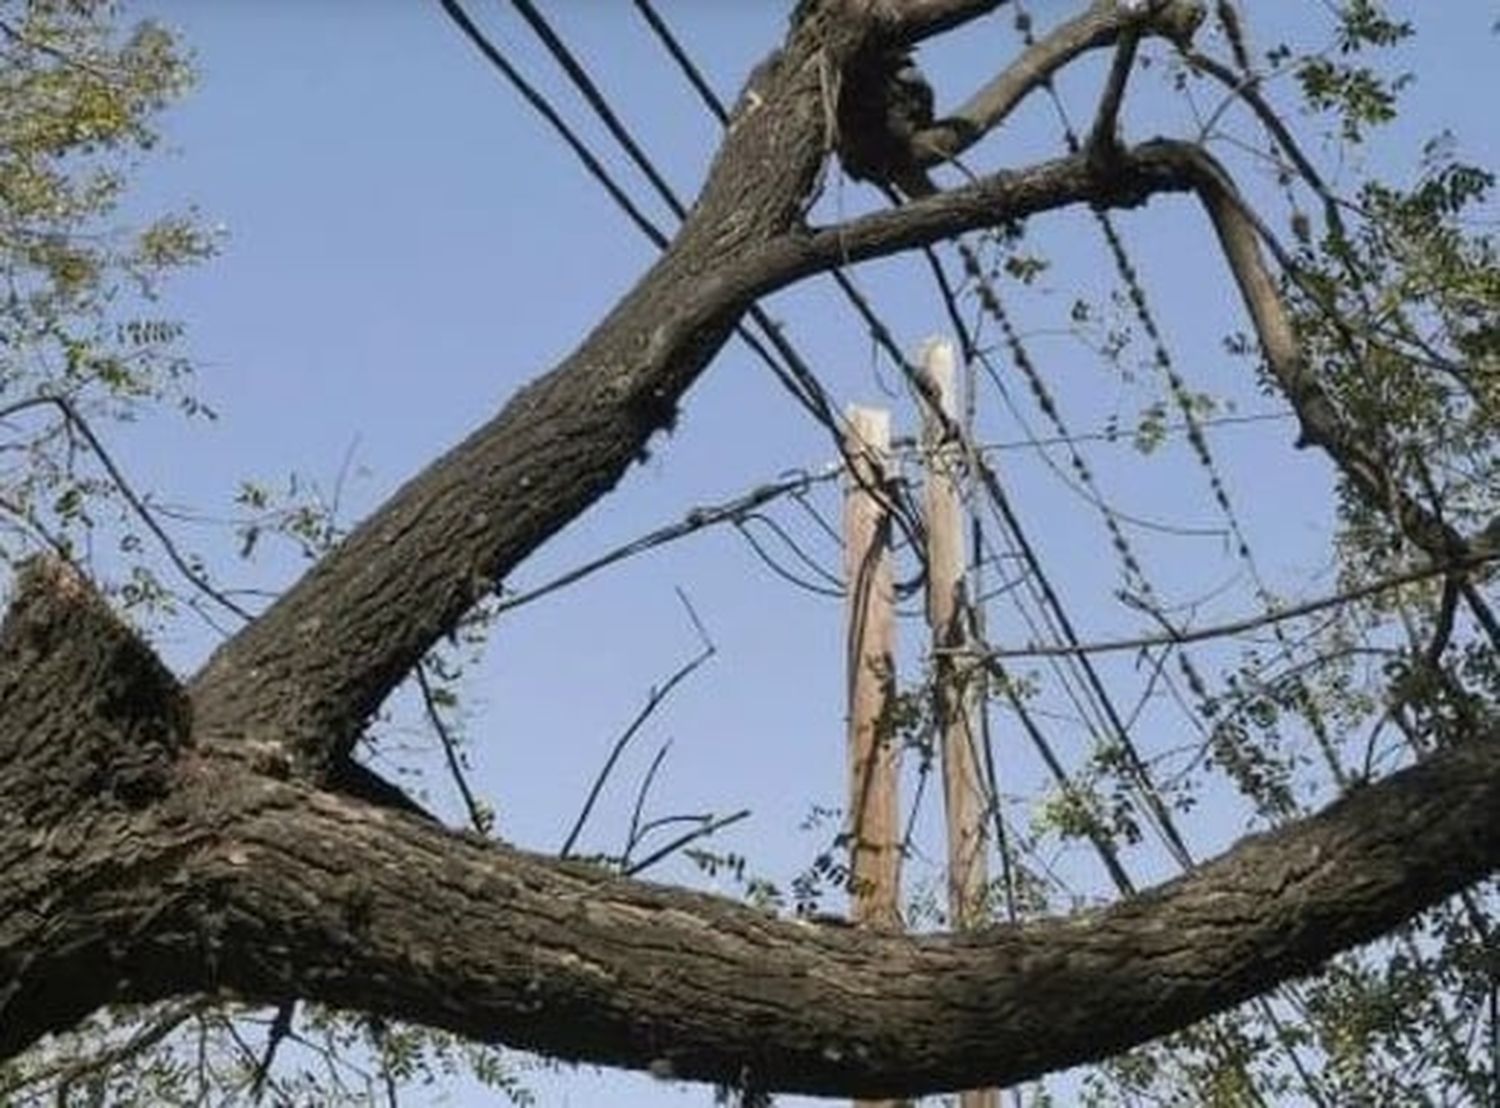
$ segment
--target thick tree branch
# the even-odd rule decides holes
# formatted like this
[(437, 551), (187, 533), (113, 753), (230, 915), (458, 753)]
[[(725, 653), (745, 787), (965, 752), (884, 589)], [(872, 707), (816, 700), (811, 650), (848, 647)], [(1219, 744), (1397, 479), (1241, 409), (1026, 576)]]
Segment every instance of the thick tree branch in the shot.
[[(1298, 413), (1305, 441), (1324, 448), (1354, 486), (1436, 558), (1465, 558), (1468, 545), (1406, 494), (1345, 421), (1303, 360), (1249, 216), (1222, 169), (1198, 148), (1169, 142), (1048, 162), (824, 230), (801, 225), (828, 149), (830, 95), (856, 61), (991, 10), (1000, 0), (829, 0), (805, 4), (786, 49), (762, 67), (736, 113), (705, 190), (672, 247), (571, 357), (403, 489), (203, 669), (187, 696), (150, 650), (71, 569), (46, 561), (26, 569), (0, 633), (0, 1059), (110, 1003), (202, 993), (276, 1004), (301, 997), (572, 1058), (763, 1089), (877, 1097), (1010, 1083), (1114, 1053), (1232, 1006), (1388, 930), (1500, 868), (1500, 725), (1477, 713), (1468, 739), (1273, 834), (1253, 838), (1185, 877), (1100, 911), (959, 935), (892, 935), (774, 918), (744, 905), (531, 856), (330, 790), (366, 717), (441, 634), (525, 555), (616, 484), (755, 298), (812, 273), (1070, 204), (1135, 205), (1162, 191), (1195, 189), (1209, 212), (1278, 381)], [(1151, 13), (1194, 9), (1171, 0)]]
[[(134, 632), (119, 621), (85, 578), (62, 560), (38, 558), (23, 566), (0, 631), (0, 922), (0, 1041), (11, 1028), (31, 1028), (21, 1043), (43, 1031), (72, 1026), (107, 999), (95, 989), (75, 994), (35, 968), (60, 955), (73, 963), (69, 972), (106, 980), (116, 976), (110, 944), (148, 921), (138, 901), (129, 909), (152, 862), (132, 845), (133, 827), (174, 792), (190, 736), (190, 708), (177, 682)], [(90, 889), (106, 902), (118, 889), (123, 916), (86, 921), (68, 916), (65, 905)], [(184, 843), (200, 832), (185, 832)]]
[(1083, 12), (1046, 33), (960, 107), (912, 137), (912, 153), (917, 164), (930, 167), (958, 156), (1005, 120), (1027, 95), (1046, 84), (1055, 73), (1084, 52), (1116, 43), (1126, 31), (1167, 37), (1186, 46), (1203, 17), (1203, 5), (1196, 0), (1171, 0), (1134, 9), (1118, 0), (1096, 0)]
[(1320, 447), (1369, 506), (1391, 519), (1401, 533), (1436, 560), (1465, 560), (1473, 555), (1467, 540), (1438, 516), (1405, 492), (1370, 442), (1349, 425), (1304, 358), (1283, 299), (1261, 253), (1258, 228), (1224, 168), (1199, 146), (1172, 142), (1169, 156), (1179, 161), (1205, 207), (1255, 327), (1271, 374), (1297, 415), (1301, 430), (1300, 444)]
[(367, 717), (434, 642), (528, 553), (615, 485), (655, 432), (672, 428), (678, 399), (720, 347), (747, 303), (723, 298), (709, 311), (683, 312), (682, 304), (703, 304), (702, 290), (729, 261), (792, 227), (801, 216), (826, 155), (827, 80), (871, 42), (872, 20), (852, 18), (842, 4), (815, 5), (786, 46), (753, 76), (753, 94), (742, 98), (703, 193), (668, 251), (563, 365), (519, 391), (503, 411), (400, 490), (253, 624), (219, 650), (192, 685), (201, 706), (200, 734), (217, 738), (261, 738), (290, 744), (300, 771), (322, 778), (351, 747)]
[(951, 30), (1000, 8), (1007, 0), (903, 0), (882, 13), (890, 35), (898, 41), (910, 44)]
[[(1009, 1083), (1111, 1054), (1241, 1001), (1381, 933), (1500, 868), (1500, 733), (1495, 725), (1292, 826), (1249, 840), (1188, 876), (1098, 912), (955, 936), (891, 935), (784, 920), (720, 898), (633, 882), (586, 866), (545, 860), (284, 778), (274, 766), (185, 742), (181, 695), (149, 651), (70, 570), (45, 563), (29, 570), (0, 632), (0, 872), (0, 1059), (76, 1022), (101, 1005), (207, 992), (266, 1004), (301, 997), (572, 1058), (775, 1090), (883, 1096)], [(156, 751), (152, 791), (133, 789), (141, 749)]]
[(1178, 187), (1174, 168), (1148, 152), (1099, 174), (1076, 157), (993, 178), (893, 213), (814, 233), (795, 230), (826, 153), (825, 85), (835, 60), (871, 48), (858, 23), (820, 18), (814, 13), (782, 54), (760, 72), (757, 95), (745, 97), (700, 200), (672, 246), (569, 360), (516, 395), (500, 414), (406, 485), (254, 623), (220, 649), (192, 684), (200, 737), (286, 743), (293, 749), (297, 771), (326, 782), (352, 747), (365, 720), (432, 644), (527, 554), (614, 486), (654, 432), (672, 427), (679, 397), (704, 369), (752, 300), (812, 273), (1075, 202), (1137, 203), (1156, 189)]
[(723, 295), (762, 295), (833, 266), (875, 259), (940, 241), (968, 231), (1084, 203), (1115, 207), (1137, 206), (1159, 193), (1190, 190), (1194, 184), (1176, 144), (1156, 139), (1122, 152), (1106, 166), (1099, 166), (1086, 152), (1046, 161), (1017, 171), (1002, 171), (965, 186), (933, 194), (891, 210), (885, 210), (825, 228), (785, 235), (747, 253), (719, 274)]
[[(177, 757), (188, 740), (191, 709), (176, 680), (135, 633), (112, 614), (106, 602), (76, 568), (54, 557), (37, 557), (22, 565), (0, 633), (0, 774), (0, 819), (42, 826), (84, 801), (129, 810), (149, 804), (169, 791)], [(0, 874), (8, 874), (0, 857)]]
[[(49, 1027), (64, 1027), (82, 1004), (215, 990), (263, 1003), (294, 995), (570, 1058), (694, 1078), (832, 1095), (913, 1094), (1016, 1081), (1111, 1054), (1231, 1006), (1381, 933), (1500, 867), (1500, 734), (1490, 729), (1280, 832), (1253, 838), (1192, 874), (1098, 912), (955, 936), (886, 935), (778, 919), (727, 900), (635, 882), (505, 849), (220, 760), (197, 765), (190, 785), (123, 839), (78, 848), (72, 864), (97, 876), (101, 849), (117, 861), (112, 881), (74, 881), (49, 900), (47, 927), (21, 927), (28, 958), (16, 958), (17, 919), (29, 915), (11, 880), (31, 868), (10, 866), (0, 896), (0, 994), (16, 998), (0, 1020), (0, 1056), (12, 1054)], [(133, 864), (117, 865), (125, 841)]]

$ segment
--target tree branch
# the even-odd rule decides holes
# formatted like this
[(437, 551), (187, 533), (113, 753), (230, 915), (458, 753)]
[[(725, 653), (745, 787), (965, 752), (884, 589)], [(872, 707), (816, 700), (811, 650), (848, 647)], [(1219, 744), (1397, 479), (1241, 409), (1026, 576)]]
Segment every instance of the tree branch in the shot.
[(1002, 7), (1007, 0), (904, 0), (900, 5), (891, 5), (891, 11), (885, 13), (888, 29), (896, 40), (910, 44), (951, 30)]
[(876, 1096), (1006, 1084), (1106, 1056), (1225, 1009), (1393, 927), (1500, 868), (1500, 723), (1486, 718), (1466, 739), (1379, 783), (1353, 791), (1318, 815), (1246, 842), (1187, 876), (1097, 912), (958, 935), (888, 935), (780, 919), (724, 899), (624, 880), (590, 867), (540, 858), (313, 787), (242, 747), (189, 741), (182, 694), (152, 654), (65, 565), (41, 562), (28, 569), (0, 631), (0, 889), (0, 1058), (13, 1056), (47, 1033), (71, 1027), (100, 1005), (208, 993), (273, 1004), (291, 995), (570, 1058), (774, 1090)]
[(1256, 330), (1271, 374), (1297, 415), (1301, 429), (1300, 445), (1318, 445), (1371, 507), (1390, 518), (1402, 534), (1435, 559), (1462, 561), (1473, 555), (1465, 538), (1401, 488), (1380, 456), (1348, 424), (1303, 357), (1288, 312), (1260, 250), (1259, 229), (1225, 169), (1202, 148), (1184, 143), (1161, 143), (1182, 166), (1207, 211)]
[(912, 155), (918, 165), (930, 167), (958, 156), (1005, 120), (1028, 94), (1047, 83), (1055, 73), (1086, 51), (1114, 44), (1127, 30), (1166, 37), (1187, 46), (1202, 17), (1202, 5), (1195, 0), (1170, 0), (1135, 10), (1117, 0), (1095, 0), (1084, 12), (1061, 24), (1033, 44), (960, 107), (912, 137)]
[(1499, 553), (1478, 554), (1467, 563), (1429, 565), (1375, 581), (1346, 591), (1286, 607), (1279, 607), (1259, 615), (1191, 629), (1171, 629), (1165, 633), (1074, 644), (1032, 645), (1021, 647), (978, 649), (961, 648), (944, 652), (989, 660), (1098, 654), (1179, 645), (1236, 635), (1370, 597), (1405, 585), (1439, 576), (1448, 577), (1455, 600), (1459, 592), (1451, 583), (1462, 578), (1463, 571), (1477, 568), (1500, 557)]
[[(0, 986), (23, 998), (150, 1000), (191, 991), (226, 991), (254, 1002), (277, 1002), (292, 989), (310, 1000), (438, 1026), (468, 1037), (575, 1059), (706, 1081), (754, 1080), (759, 1089), (849, 1096), (914, 1094), (1015, 1082), (1112, 1054), (1247, 999), (1391, 928), (1500, 867), (1500, 729), (1491, 729), (1337, 802), (1316, 816), (1242, 844), (1194, 873), (1094, 913), (989, 928), (969, 935), (900, 936), (780, 919), (724, 899), (611, 877), (591, 867), (549, 861), (288, 782), (247, 774), (241, 764), (218, 759), (201, 766), (174, 811), (194, 811), (213, 836), (192, 838), (168, 816), (137, 822), (130, 840), (138, 865), (116, 870), (114, 881), (74, 883), (50, 901), (50, 925), (34, 932), (25, 964), (13, 959), (16, 914), (27, 915), (9, 869), (0, 898)], [(0, 1020), (0, 1057), (12, 1055), (42, 1032), (47, 1004), (10, 1008)], [(79, 957), (81, 934), (108, 935), (109, 963)]]
[(297, 771), (321, 780), (350, 749), (369, 715), (434, 642), (532, 550), (615, 485), (655, 432), (672, 428), (678, 399), (720, 347), (748, 303), (727, 297), (707, 302), (701, 292), (732, 259), (796, 225), (826, 157), (826, 80), (852, 56), (869, 47), (874, 22), (852, 18), (837, 5), (822, 5), (800, 23), (784, 50), (756, 71), (756, 95), (743, 97), (702, 194), (669, 250), (573, 354), (556, 369), (518, 392), (500, 413), (411, 481), (312, 569), (257, 621), (218, 650), (191, 686), (202, 707), (200, 734), (221, 739), (265, 738), (291, 747)]
[(495, 418), (397, 492), (253, 624), (220, 648), (191, 685), (204, 740), (258, 739), (290, 746), (296, 771), (324, 781), (347, 756), (366, 719), (439, 637), (536, 547), (614, 486), (657, 430), (671, 430), (679, 398), (710, 361), (750, 303), (811, 273), (929, 243), (965, 230), (1078, 202), (1134, 204), (1160, 189), (1184, 187), (1179, 165), (1143, 153), (1097, 174), (1078, 156), (995, 177), (904, 208), (809, 234), (796, 229), (824, 158), (826, 56), (854, 55), (867, 44), (859, 26), (813, 18), (757, 79), (765, 92), (743, 100), (703, 194), (671, 248), (568, 360), (519, 392)]

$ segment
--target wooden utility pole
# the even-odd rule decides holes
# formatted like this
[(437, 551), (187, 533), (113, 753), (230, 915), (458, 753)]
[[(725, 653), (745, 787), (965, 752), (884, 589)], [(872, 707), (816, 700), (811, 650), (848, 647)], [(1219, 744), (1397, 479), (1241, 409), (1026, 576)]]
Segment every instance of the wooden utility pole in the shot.
[[(985, 832), (986, 790), (978, 769), (977, 752), (982, 686), (971, 662), (958, 651), (968, 644), (966, 602), (963, 592), (965, 566), (960, 478), (964, 459), (962, 443), (946, 432), (958, 427), (953, 345), (938, 338), (925, 343), (921, 355), (922, 378), (929, 396), (923, 403), (923, 455), (926, 464), (925, 501), (928, 582), (927, 613), (932, 642), (935, 715), (939, 732), (947, 840), (949, 913), (955, 930), (966, 930), (985, 922), (988, 877)], [(998, 1108), (998, 1090), (984, 1089), (960, 1093), (959, 1108)], [(932, 410), (934, 402), (947, 419)]]
[[(895, 692), (894, 645), (894, 590), (890, 556), (891, 516), (889, 494), (890, 415), (886, 410), (850, 407), (846, 451), (852, 467), (845, 493), (844, 532), (847, 621), (848, 739), (850, 783), (848, 820), (851, 916), (856, 925), (889, 928), (899, 927), (900, 836), (898, 810), (899, 745), (889, 725)], [(905, 1108), (908, 1102), (892, 1100), (854, 1100), (854, 1108)]]
[(846, 451), (853, 464), (845, 496), (844, 529), (847, 618), (848, 742), (850, 773), (849, 820), (851, 916), (856, 923), (884, 927), (900, 926), (899, 893), (900, 841), (897, 795), (900, 747), (888, 728), (895, 689), (894, 656), (894, 593), (889, 551), (891, 526), (888, 492), (889, 413), (883, 410), (851, 407)]

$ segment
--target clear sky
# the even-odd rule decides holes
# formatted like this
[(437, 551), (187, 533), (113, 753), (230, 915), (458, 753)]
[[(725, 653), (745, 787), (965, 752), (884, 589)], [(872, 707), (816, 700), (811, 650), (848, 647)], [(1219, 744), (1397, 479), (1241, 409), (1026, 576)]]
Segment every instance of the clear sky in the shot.
[[(223, 416), (210, 427), (157, 418), (113, 433), (131, 476), (166, 499), (224, 516), (241, 478), (283, 484), (295, 472), (331, 491), (352, 458), (338, 508), (350, 524), (572, 347), (651, 260), (652, 250), (563, 146), (462, 39), (435, 3), (267, 1), (207, 4), (150, 0), (130, 7), (177, 25), (196, 52), (202, 85), (168, 118), (168, 151), (143, 167), (141, 210), (191, 203), (227, 230), (221, 258), (172, 285), (167, 309), (187, 322), (203, 395)], [(661, 743), (673, 742), (654, 795), (655, 813), (752, 810), (753, 816), (709, 844), (749, 856), (751, 870), (784, 884), (828, 842), (834, 827), (800, 830), (815, 805), (838, 807), (844, 786), (841, 604), (800, 591), (769, 573), (743, 540), (725, 528), (661, 550), (503, 618), (465, 689), (475, 784), (497, 805), (501, 835), (530, 849), (557, 850), (610, 744), (649, 693), (698, 646), (673, 590), (688, 594), (719, 649), (716, 658), (678, 690), (626, 756), (583, 840), (585, 850), (618, 850), (636, 785)], [(744, 348), (732, 343), (688, 399), (677, 430), (605, 500), (514, 575), (520, 589), (702, 505), (733, 497), (788, 470), (822, 468), (835, 457), (829, 442)], [(1254, 589), (1179, 435), (1146, 460), (1122, 443), (1085, 446), (1106, 497), (1119, 512), (1178, 530), (1129, 526), (1160, 592), (1196, 625), (1255, 611)], [(1063, 331), (1073, 298), (1105, 299), (1117, 284), (1086, 216), (1037, 220), (1033, 247), (1055, 261), (1034, 290), (1012, 290), (1026, 340), (1075, 434), (1134, 424), (1141, 407), (1163, 395), (1138, 341), (1115, 367)], [(1221, 337), (1246, 326), (1198, 210), (1180, 197), (1119, 218), (1183, 378), (1251, 416), (1284, 410), (1256, 389), (1250, 363), (1224, 354)], [(1214, 428), (1209, 442), (1268, 585), (1291, 600), (1329, 591), (1331, 503), (1326, 465), (1291, 449), (1292, 425), (1276, 419)], [(715, 145), (717, 129), (628, 3), (574, 0), (544, 7), (680, 193), (692, 195)], [(1495, 165), (1496, 128), (1480, 101), (1495, 59), (1490, 4), (1396, 4), (1420, 19), (1420, 37), (1401, 57), (1418, 73), (1403, 118), (1368, 154), (1383, 168), (1413, 166), (1420, 138), (1452, 126), (1473, 161)], [(1096, 510), (1056, 474), (1067, 454), (1008, 448), (993, 456), (1085, 639), (1151, 629), (1112, 596), (1120, 581)], [(837, 402), (887, 404), (910, 434), (914, 413), (850, 309), (820, 280), (770, 302)], [(781, 36), (786, 3), (663, 1), (661, 9), (725, 99)], [(872, 265), (854, 274), (907, 349), (946, 325), (923, 268), (904, 262)], [(1008, 18), (994, 18), (923, 57), (942, 106), (962, 98), (1017, 46)], [(638, 1076), (537, 1074), (541, 1104), (707, 1103), (710, 1093)], [(473, 13), (618, 168), (623, 164), (506, 5), (474, 0)], [(1105, 667), (1122, 705), (1142, 704), (1140, 739), (1153, 754), (1193, 741), (1178, 713), (1127, 657)], [(976, 171), (1023, 163), (1061, 149), (1055, 110), (1040, 97), (970, 160)], [(237, 563), (231, 534), (183, 526), (183, 536), (228, 584), (281, 588), (302, 568), (290, 553)], [(1256, 41), (1318, 33), (1323, 7), (1309, 1), (1254, 6)], [(1183, 127), (1158, 70), (1141, 77), (1145, 108), (1127, 113), (1127, 138)], [(1003, 776), (1020, 818), (1037, 771), (1006, 720), (996, 717)], [(981, 439), (1007, 445), (1027, 437), (992, 384), (981, 387)], [(163, 641), (172, 662), (189, 672), (215, 642), (199, 625), (181, 623)], [(773, 512), (830, 569), (839, 554), (800, 510), (783, 505)], [(819, 216), (832, 219), (870, 206), (871, 192), (833, 176)], [(1195, 845), (1216, 850), (1243, 830), (1235, 814), (1190, 824)], [(1086, 750), (1088, 736), (1058, 701), (1055, 738), (1072, 765)], [(386, 733), (426, 749), (391, 757), (432, 767), (431, 744), (400, 711)], [(1037, 433), (1051, 433), (1002, 355), (1001, 383)], [(1063, 82), (1063, 101), (1086, 122), (1097, 69)], [(1001, 646), (1029, 639), (1014, 610), (997, 603), (989, 630)], [(1082, 889), (1103, 891), (1090, 859), (1076, 851), (1058, 860)], [(1150, 846), (1130, 859), (1143, 879), (1172, 872)], [(453, 791), (433, 774), (430, 802), (456, 815)], [(1078, 5), (1042, 0), (1032, 6), (1040, 26)], [(631, 192), (670, 225), (635, 173), (620, 170)], [(658, 875), (735, 891), (676, 864)], [(915, 659), (921, 628), (903, 621), (904, 651)], [(1215, 674), (1233, 655), (1203, 652), (1199, 665)], [(918, 860), (911, 878), (930, 882), (937, 870)], [(833, 520), (837, 501), (825, 490), (817, 501)], [(1252, 191), (1267, 191), (1242, 158)]]

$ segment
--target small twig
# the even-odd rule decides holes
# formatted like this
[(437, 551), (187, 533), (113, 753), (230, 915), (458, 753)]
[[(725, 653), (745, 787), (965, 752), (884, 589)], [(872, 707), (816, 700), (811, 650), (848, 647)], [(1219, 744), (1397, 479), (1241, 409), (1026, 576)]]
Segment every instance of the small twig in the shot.
[(644, 842), (646, 838), (667, 828), (685, 824), (699, 826), (708, 822), (714, 818), (711, 813), (683, 813), (656, 817), (643, 822), (636, 842)]
[(190, 565), (129, 482), (84, 417), (67, 398), (54, 395), (43, 395), (16, 402), (0, 410), (0, 420), (31, 407), (51, 406), (60, 411), (69, 424), (81, 434), (128, 505), (161, 545), (171, 563), (185, 579), (224, 608), (248, 622), (254, 618), (252, 614), (211, 585), (204, 576)]
[(642, 780), (634, 803), (625, 846), (622, 852), (622, 865), (628, 866), (630, 855), (649, 828), (642, 829), (641, 818), (649, 791), (671, 745), (669, 740), (659, 748)]
[[(1275, 611), (1194, 630), (1171, 630), (1161, 634), (1074, 644), (991, 649), (979, 652), (982, 657), (991, 660), (1010, 658), (1088, 655), (1184, 644), (1241, 633), (1366, 598), (1404, 585), (1438, 576), (1452, 575), (1500, 559), (1500, 551), (1458, 562), (1427, 566), (1343, 592)], [(971, 650), (961, 649), (947, 653), (974, 654)]]
[(707, 635), (686, 597), (679, 588), (678, 592), (703, 643), (701, 650), (674, 672), (662, 685), (651, 690), (644, 705), (617, 739), (595, 779), (568, 835), (559, 853), (561, 857), (569, 857), (609, 776), (625, 749), (655, 711), (679, 684), (716, 654), (716, 648)]
[(471, 824), (476, 832), (482, 835), (488, 835), (492, 820), (486, 817), (484, 809), (470, 787), (458, 752), (455, 738), (442, 717), (423, 661), (418, 664), (414, 671), (426, 714), (442, 746), (447, 766), (461, 797)]
[(702, 646), (711, 653), (717, 650), (713, 641), (686, 592), (681, 586), (674, 586), (674, 591), (685, 610)]
[[(1284, 121), (1259, 92), (1260, 79), (1250, 74), (1240, 75), (1207, 54), (1189, 49), (1183, 55), (1188, 64), (1206, 73), (1228, 89), (1227, 104), (1238, 98), (1246, 104), (1322, 203), (1327, 227), (1338, 239), (1345, 240), (1347, 236), (1339, 209), (1339, 200), (1303, 150)], [(1207, 137), (1207, 130), (1213, 127), (1218, 116), (1217, 112), (1205, 125), (1205, 132), (1199, 139)]]
[(711, 835), (724, 828), (749, 817), (751, 813), (749, 809), (742, 809), (730, 815), (717, 819), (707, 821), (700, 827), (673, 840), (645, 858), (623, 870), (625, 876), (634, 876), (693, 842), (697, 840)]

